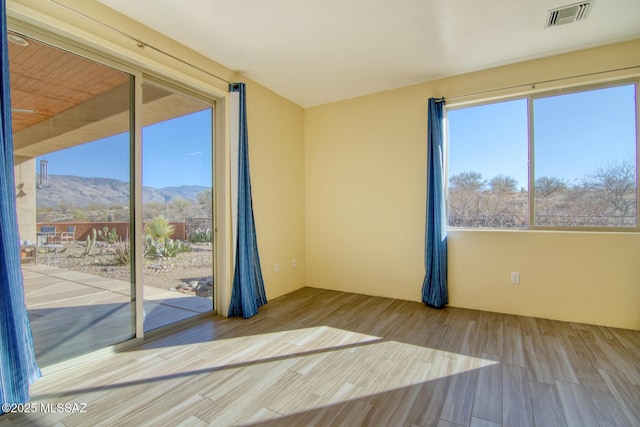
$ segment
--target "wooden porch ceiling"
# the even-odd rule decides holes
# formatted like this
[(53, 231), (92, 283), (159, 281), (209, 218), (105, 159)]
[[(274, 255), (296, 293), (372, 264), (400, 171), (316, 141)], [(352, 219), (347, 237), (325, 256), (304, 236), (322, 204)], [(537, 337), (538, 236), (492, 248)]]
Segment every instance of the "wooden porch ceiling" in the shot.
[(25, 37), (18, 36), (28, 42), (27, 47), (9, 42), (8, 47), (10, 70), (12, 109), (31, 110), (35, 112), (14, 111), (12, 115), (13, 132), (16, 133), (120, 86), (125, 85), (129, 82), (129, 75), (89, 60)]
[[(11, 85), (12, 119), (14, 142), (14, 157), (24, 160), (128, 131), (130, 130), (130, 75), (124, 72), (21, 35), (13, 34), (27, 43), (17, 44), (13, 42), (8, 43)], [(207, 104), (149, 85), (143, 85), (144, 108), (143, 125), (156, 123), (208, 108)]]

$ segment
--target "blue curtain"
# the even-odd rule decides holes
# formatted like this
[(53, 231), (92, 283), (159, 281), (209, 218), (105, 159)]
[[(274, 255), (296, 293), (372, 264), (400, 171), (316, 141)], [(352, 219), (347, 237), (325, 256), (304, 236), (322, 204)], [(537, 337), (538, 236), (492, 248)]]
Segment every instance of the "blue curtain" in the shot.
[(29, 387), (41, 374), (35, 360), (31, 329), (25, 302), (19, 250), (19, 236), (17, 223), (11, 114), (10, 89), (7, 40), (6, 9), (5, 0), (0, 0), (1, 16), (2, 82), (0, 111), (2, 122), (0, 133), (0, 403), (26, 403), (29, 399)]
[(444, 99), (430, 98), (428, 106), (427, 155), (427, 198), (425, 244), (425, 267), (426, 273), (423, 283), (422, 300), (427, 306), (435, 308), (444, 308), (448, 302), (447, 277), (447, 240), (444, 169), (444, 142), (443, 127)]
[(230, 84), (230, 92), (239, 92), (239, 136), (238, 159), (238, 175), (237, 238), (234, 275), (229, 313), (229, 317), (238, 316), (248, 318), (257, 314), (259, 307), (267, 303), (258, 251), (253, 211), (249, 164), (246, 106), (246, 89), (244, 83)]

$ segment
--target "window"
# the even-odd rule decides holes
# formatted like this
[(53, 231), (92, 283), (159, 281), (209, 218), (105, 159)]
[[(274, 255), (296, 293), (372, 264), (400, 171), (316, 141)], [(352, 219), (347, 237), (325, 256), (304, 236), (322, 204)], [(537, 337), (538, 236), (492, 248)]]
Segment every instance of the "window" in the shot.
[(638, 227), (637, 143), (637, 84), (631, 83), (601, 88), (530, 97), (464, 108), (448, 110), (449, 140), (448, 223), (450, 227), (524, 228), (632, 229)]
[(528, 160), (527, 141), (527, 99), (515, 100), (449, 111), (448, 116), (450, 141), (449, 148), (449, 206), (448, 217), (450, 226), (461, 227), (528, 228), (527, 190), (528, 186), (527, 167)]

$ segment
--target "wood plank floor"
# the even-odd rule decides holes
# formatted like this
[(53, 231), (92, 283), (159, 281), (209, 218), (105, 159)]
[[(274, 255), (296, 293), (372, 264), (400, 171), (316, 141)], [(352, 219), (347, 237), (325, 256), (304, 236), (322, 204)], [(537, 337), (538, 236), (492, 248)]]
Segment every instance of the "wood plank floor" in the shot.
[[(434, 311), (418, 303), (309, 288), (304, 288), (275, 300), (260, 309), (260, 313), (249, 320), (214, 318), (124, 352), (111, 355), (42, 378), (31, 388), (35, 414), (7, 414), (0, 417), (0, 426), (86, 426), (143, 425), (202, 426), (209, 425), (302, 426), (361, 425), (384, 426), (640, 426), (640, 332), (454, 308)], [(84, 413), (46, 413), (44, 404), (85, 403)]]

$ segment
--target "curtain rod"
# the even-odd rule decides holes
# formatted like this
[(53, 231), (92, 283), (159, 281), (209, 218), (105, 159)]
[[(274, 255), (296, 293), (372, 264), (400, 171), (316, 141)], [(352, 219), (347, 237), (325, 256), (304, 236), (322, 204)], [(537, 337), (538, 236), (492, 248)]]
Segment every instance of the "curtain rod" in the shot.
[(226, 83), (231, 84), (232, 82), (188, 62), (180, 58), (161, 49), (151, 45), (121, 30), (104, 23), (98, 20), (60, 3), (54, 0), (48, 0), (52, 3), (93, 22), (128, 38), (136, 43), (138, 47), (143, 49), (147, 47), (170, 58), (208, 75)]
[[(577, 75), (541, 81), (516, 85), (494, 89), (459, 95), (446, 98), (447, 101), (495, 92), (504, 90), (513, 89), (524, 87), (530, 87), (534, 90), (536, 85), (560, 81), (577, 78), (593, 76), (603, 74), (640, 68), (640, 65), (633, 65), (635, 66), (624, 67), (616, 69), (602, 71)], [(435, 99), (436, 102), (445, 102), (445, 97)]]

